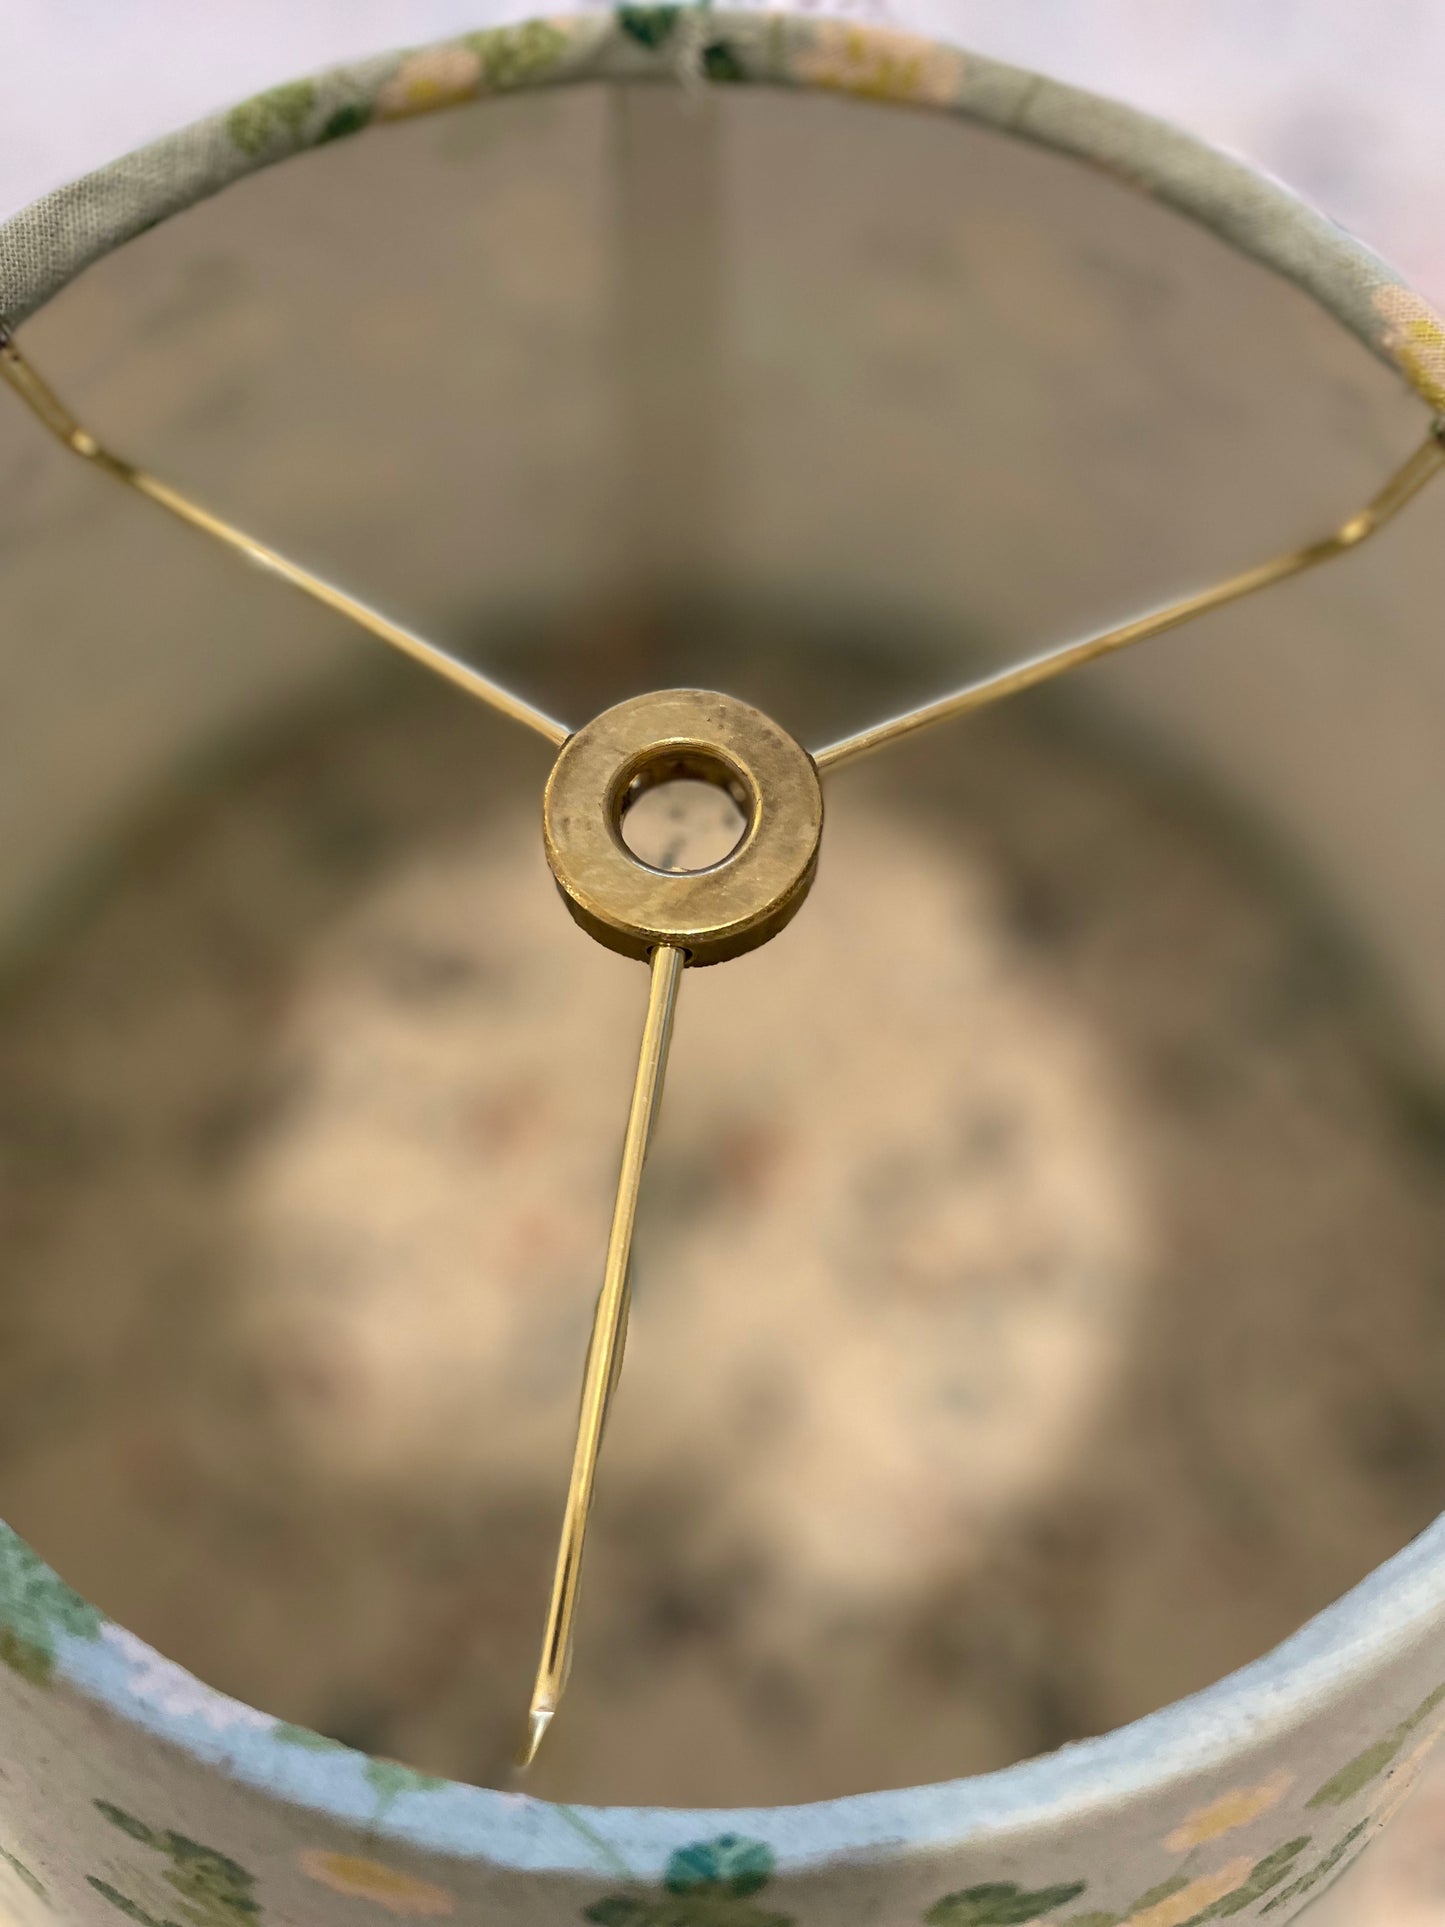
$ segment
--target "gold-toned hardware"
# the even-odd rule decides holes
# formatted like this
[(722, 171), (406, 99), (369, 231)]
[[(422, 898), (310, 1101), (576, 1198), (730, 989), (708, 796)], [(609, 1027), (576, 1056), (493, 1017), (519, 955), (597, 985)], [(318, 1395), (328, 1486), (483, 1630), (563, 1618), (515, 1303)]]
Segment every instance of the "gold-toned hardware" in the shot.
[[(673, 690), (634, 697), (603, 713), (567, 740), (554, 766), (544, 796), (544, 842), (549, 865), (573, 916), (597, 941), (628, 956), (643, 957), (659, 942), (679, 946), (696, 966), (717, 963), (751, 950), (778, 933), (802, 905), (815, 874), (823, 817), (822, 792), (812, 760), (788, 733), (757, 709), (714, 691)], [(626, 847), (618, 828), (629, 796), (641, 785), (689, 774), (729, 788), (748, 824), (730, 855), (702, 871), (665, 873), (647, 866)]]
[(10, 333), (0, 326), (0, 373), (48, 430), (70, 450), (203, 533), (207, 534), (338, 614), (344, 616), (406, 656), (511, 719), (529, 727), (557, 746), (568, 736), (567, 727), (448, 652), (408, 630), (198, 504), (173, 487), (109, 451), (82, 427), (21, 353)]
[(1111, 630), (1062, 647), (973, 682), (950, 695), (870, 727), (813, 753), (818, 771), (826, 772), (871, 754), (919, 730), (952, 720), (1166, 631), (1339, 556), (1357, 546), (1393, 518), (1445, 464), (1445, 424), (1437, 423), (1427, 439), (1362, 510), (1323, 538), (1244, 571), (1221, 582)]
[(631, 1292), (631, 1250), (642, 1171), (661, 1099), (678, 989), (686, 957), (679, 948), (660, 944), (652, 953), (648, 1003), (627, 1124), (604, 1271), (585, 1367), (576, 1444), (544, 1637), (519, 1764), (524, 1770), (534, 1759), (560, 1702), (570, 1667), (581, 1564), (603, 1430), (623, 1358)]
[[(73, 417), (0, 326), (0, 373), (48, 430), (70, 451), (473, 696), (560, 746), (544, 797), (544, 843), (555, 880), (575, 920), (606, 947), (650, 961), (649, 992), (604, 1266), (584, 1372), (577, 1433), (550, 1600), (519, 1765), (530, 1766), (557, 1711), (570, 1671), (582, 1561), (604, 1429), (623, 1361), (631, 1297), (631, 1256), (643, 1168), (660, 1105), (682, 970), (743, 954), (778, 933), (801, 907), (815, 874), (824, 816), (819, 774), (872, 753), (914, 732), (963, 715), (1154, 636), (1343, 554), (1391, 520), (1445, 464), (1445, 424), (1441, 424), (1363, 509), (1330, 534), (1125, 624), (980, 679), (951, 695), (832, 743), (813, 757), (767, 716), (730, 696), (690, 690), (656, 692), (621, 703), (575, 732), (475, 670), (203, 508), (173, 487), (109, 451)], [(619, 830), (630, 797), (647, 784), (697, 775), (730, 791), (747, 824), (734, 850), (704, 870), (670, 873), (651, 868), (628, 849)]]

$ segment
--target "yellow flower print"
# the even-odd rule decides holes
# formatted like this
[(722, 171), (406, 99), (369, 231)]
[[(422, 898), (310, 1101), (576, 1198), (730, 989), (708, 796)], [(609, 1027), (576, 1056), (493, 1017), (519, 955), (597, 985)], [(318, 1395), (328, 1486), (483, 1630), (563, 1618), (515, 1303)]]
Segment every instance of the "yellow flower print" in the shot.
[(1285, 1795), (1293, 1783), (1294, 1775), (1282, 1768), (1260, 1784), (1233, 1790), (1191, 1813), (1165, 1840), (1165, 1849), (1177, 1853), (1185, 1853), (1251, 1822), (1272, 1809)]
[(456, 1898), (448, 1890), (370, 1859), (332, 1851), (309, 1849), (298, 1855), (302, 1871), (311, 1879), (346, 1897), (371, 1901), (398, 1917), (438, 1917), (452, 1914)]
[(482, 65), (478, 52), (467, 46), (442, 46), (411, 55), (377, 93), (375, 115), (381, 119), (403, 118), (474, 98), (480, 85)]
[(1390, 285), (1376, 289), (1372, 305), (1387, 325), (1382, 337), (1383, 344), (1404, 370), (1415, 387), (1437, 408), (1445, 409), (1445, 323), (1425, 301), (1404, 286)]
[(1121, 1927), (1182, 1927), (1243, 1884), (1253, 1870), (1254, 1857), (1246, 1855), (1232, 1861), (1213, 1874), (1202, 1876), (1131, 1916)]
[(945, 106), (956, 102), (964, 75), (964, 57), (954, 50), (932, 41), (895, 31), (825, 20), (815, 26), (811, 44), (798, 60), (797, 72), (806, 83), (871, 98)]

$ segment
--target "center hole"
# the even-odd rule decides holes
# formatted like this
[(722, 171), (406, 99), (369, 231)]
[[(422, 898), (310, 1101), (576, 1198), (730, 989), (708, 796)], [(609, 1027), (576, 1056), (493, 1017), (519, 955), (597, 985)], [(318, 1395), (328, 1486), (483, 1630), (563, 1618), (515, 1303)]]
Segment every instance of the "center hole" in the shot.
[(660, 758), (635, 775), (621, 800), (619, 830), (623, 842), (631, 854), (648, 867), (663, 873), (697, 873), (725, 861), (739, 846), (749, 826), (748, 792), (739, 777), (718, 759), (698, 753)]

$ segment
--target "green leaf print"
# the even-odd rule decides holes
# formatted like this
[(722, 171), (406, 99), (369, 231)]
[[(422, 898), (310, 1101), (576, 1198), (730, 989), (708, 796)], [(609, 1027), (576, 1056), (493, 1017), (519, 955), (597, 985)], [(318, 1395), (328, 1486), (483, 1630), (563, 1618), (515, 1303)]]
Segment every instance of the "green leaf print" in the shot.
[(1365, 1832), (1369, 1822), (1365, 1820), (1358, 1823), (1315, 1865), (1269, 1900), (1261, 1911), (1262, 1917), (1303, 1897), (1329, 1878), (1341, 1865), (1350, 1850)]
[(297, 81), (278, 86), (240, 103), (227, 115), (226, 128), (233, 143), (247, 155), (257, 155), (276, 140), (288, 139), (292, 145), (299, 145), (304, 124), (316, 101), (316, 88), (309, 81)]
[(424, 1773), (398, 1762), (384, 1758), (375, 1757), (367, 1759), (363, 1772), (365, 1778), (376, 1793), (384, 1808), (403, 1794), (432, 1791), (447, 1785), (445, 1779)]
[(231, 1858), (171, 1831), (165, 1836), (172, 1863), (162, 1877), (181, 1897), (180, 1913), (196, 1927), (239, 1927), (239, 1923), (259, 1918), (260, 1908), (252, 1892), (253, 1878)]
[(759, 1891), (770, 1879), (774, 1869), (774, 1854), (765, 1843), (726, 1834), (714, 1840), (678, 1850), (670, 1858), (664, 1882), (669, 1891), (679, 1893), (713, 1885), (719, 1886), (736, 1896), (744, 1896)]
[(1389, 1736), (1364, 1749), (1321, 1786), (1307, 1804), (1313, 1809), (1345, 1804), (1374, 1780), (1391, 1764), (1409, 1737), (1445, 1700), (1445, 1684), (1429, 1695)]
[(1311, 1843), (1311, 1836), (1301, 1836), (1287, 1842), (1257, 1862), (1246, 1880), (1197, 1918), (1201, 1921), (1229, 1917), (1240, 1912), (1274, 1889), (1293, 1872), (1295, 1864)]
[(478, 56), (481, 63), (481, 86), (488, 91), (503, 91), (525, 85), (556, 65), (568, 47), (568, 35), (548, 20), (534, 20), (518, 26), (479, 31), (465, 36), (464, 43)]
[(1402, 1724), (1401, 1733), (1407, 1736), (1422, 1724), (1428, 1716), (1445, 1702), (1445, 1684), (1441, 1684), (1429, 1695)]
[(1085, 1882), (1076, 1882), (1026, 1892), (1014, 1883), (986, 1883), (945, 1896), (931, 1907), (924, 1917), (931, 1927), (1018, 1927), (1042, 1919), (1077, 1898), (1085, 1891)]
[(293, 1746), (299, 1749), (321, 1752), (332, 1752), (346, 1750), (341, 1742), (304, 1727), (280, 1721), (271, 1731), (271, 1737), (281, 1743)]
[(765, 1843), (729, 1834), (681, 1848), (672, 1855), (667, 1867), (662, 1895), (611, 1895), (584, 1909), (584, 1918), (599, 1927), (795, 1927), (790, 1917), (769, 1912), (753, 1904), (751, 1897), (766, 1885), (775, 1869), (773, 1852)]
[(1391, 1738), (1374, 1744), (1359, 1754), (1322, 1786), (1308, 1803), (1313, 1808), (1342, 1805), (1367, 1786), (1391, 1764), (1400, 1748), (1400, 1738)]
[(657, 49), (665, 43), (675, 29), (682, 11), (680, 5), (622, 5), (617, 10), (617, 19), (622, 31), (639, 44), (650, 49)]
[[(1199, 1927), (1238, 1914), (1270, 1893), (1291, 1875), (1300, 1857), (1311, 1844), (1310, 1836), (1300, 1836), (1283, 1844), (1258, 1860), (1243, 1881), (1210, 1905), (1190, 1915), (1182, 1927)], [(1188, 1874), (1178, 1873), (1139, 1896), (1123, 1915), (1098, 1912), (1075, 1915), (1060, 1923), (1060, 1927), (1127, 1927), (1128, 1921), (1149, 1911), (1184, 1891), (1190, 1884)], [(1048, 1893), (1022, 1898), (1034, 1901), (1048, 1899)], [(989, 1915), (988, 1920), (1000, 1919), (998, 1915)]]
[(715, 83), (740, 83), (746, 81), (747, 75), (736, 52), (724, 42), (717, 42), (704, 47), (702, 55), (702, 66), (705, 77)]
[[(175, 1831), (153, 1829), (145, 1822), (104, 1800), (95, 1800), (96, 1809), (119, 1830), (163, 1856), (169, 1863), (160, 1876), (178, 1897), (177, 1914), (188, 1927), (259, 1927), (263, 1914), (254, 1893), (254, 1877), (228, 1856)], [(88, 1883), (114, 1906), (144, 1927), (179, 1927), (179, 1923), (168, 1918), (160, 1921), (141, 1905), (108, 1883), (91, 1876)]]
[(106, 1801), (98, 1799), (93, 1803), (97, 1809), (111, 1824), (135, 1839), (158, 1850), (163, 1850), (163, 1839), (145, 1824), (123, 1810)]
[(102, 1615), (69, 1587), (9, 1528), (0, 1524), (0, 1662), (34, 1685), (49, 1686), (53, 1677), (57, 1638), (63, 1634), (90, 1639), (98, 1637), (104, 1623)]
[(109, 1902), (112, 1906), (142, 1927), (180, 1927), (178, 1922), (157, 1918), (106, 1881), (94, 1876), (87, 1876), (87, 1884)]
[[(397, 1761), (381, 1757), (367, 1757), (362, 1768), (363, 1776), (377, 1796), (379, 1816), (401, 1795), (432, 1791), (447, 1785), (446, 1779), (425, 1773)], [(280, 1722), (272, 1731), (272, 1736), (283, 1743), (305, 1751), (331, 1753), (349, 1750), (341, 1742), (300, 1726)]]
[(0, 1859), (30, 1891), (35, 1897), (49, 1906), (49, 1897), (45, 1885), (23, 1861), (7, 1849), (0, 1847)]
[(1132, 1915), (1157, 1906), (1185, 1889), (1190, 1883), (1188, 1875), (1180, 1873), (1168, 1878), (1138, 1897), (1128, 1911)]
[(369, 103), (357, 101), (345, 103), (333, 110), (324, 123), (317, 139), (318, 145), (346, 137), (360, 131), (370, 123), (373, 110)]

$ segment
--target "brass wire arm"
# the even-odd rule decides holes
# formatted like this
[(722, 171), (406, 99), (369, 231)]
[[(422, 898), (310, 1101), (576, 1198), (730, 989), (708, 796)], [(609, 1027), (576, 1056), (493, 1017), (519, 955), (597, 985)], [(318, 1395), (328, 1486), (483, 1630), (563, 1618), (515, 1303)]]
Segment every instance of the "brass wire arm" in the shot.
[(1064, 646), (980, 679), (947, 696), (853, 734), (813, 753), (815, 765), (824, 773), (871, 754), (915, 732), (967, 714), (1166, 631), (1326, 562), (1356, 547), (1392, 519), (1445, 464), (1445, 421), (1437, 421), (1425, 441), (1360, 511), (1327, 536), (1276, 557), (1106, 632)]
[[(632, 1248), (643, 1170), (660, 1104), (684, 965), (721, 961), (780, 929), (811, 884), (823, 814), (817, 777), (939, 723), (957, 718), (1190, 621), (1346, 553), (1388, 523), (1445, 465), (1445, 421), (1436, 420), (1427, 439), (1362, 509), (1331, 533), (1117, 627), (980, 678), (953, 693), (832, 743), (810, 757), (764, 716), (714, 692), (657, 692), (615, 707), (577, 733), (461, 661), (205, 509), (175, 488), (106, 449), (69, 412), (0, 325), (0, 373), (45, 427), (71, 452), (484, 703), (563, 749), (548, 786), (548, 798), (594, 738), (617, 750), (606, 730), (639, 705), (701, 704), (685, 730), (674, 717), (646, 712), (641, 748), (676, 757), (676, 743), (722, 731), (723, 762), (747, 775), (763, 828), (783, 838), (781, 880), (764, 876), (759, 910), (750, 922), (725, 905), (687, 924), (659, 924), (649, 892), (661, 874), (637, 863), (641, 910), (629, 897), (619, 914), (628, 942), (612, 941), (603, 930), (576, 876), (577, 853), (548, 831), (548, 859), (578, 922), (612, 947), (649, 960), (649, 991), (604, 1265), (584, 1370), (576, 1438), (548, 1610), (519, 1766), (530, 1766), (559, 1707), (570, 1669), (585, 1540), (607, 1416), (622, 1364), (630, 1308)], [(617, 821), (583, 808), (554, 815), (592, 828), (610, 862)], [(744, 711), (748, 729), (769, 753), (749, 760), (727, 733)], [(740, 877), (764, 846), (760, 830), (733, 852)], [(689, 888), (710, 890), (724, 865), (690, 875)], [(638, 745), (626, 739), (623, 775), (638, 773), (627, 759)], [(596, 853), (590, 844), (582, 852), (587, 883)], [(609, 762), (597, 794), (611, 797)]]
[(643, 1166), (659, 1108), (671, 1039), (677, 994), (686, 954), (681, 948), (660, 944), (651, 953), (649, 996), (626, 1131), (604, 1271), (585, 1367), (576, 1444), (544, 1637), (519, 1765), (523, 1770), (532, 1763), (560, 1702), (570, 1667), (582, 1556), (603, 1431), (622, 1361), (631, 1297), (631, 1249)]
[(568, 727), (436, 645), (419, 636), (194, 502), (180, 491), (108, 450), (81, 426), (39, 374), (21, 354), (10, 332), (0, 323), (0, 373), (47, 429), (70, 451), (271, 574), (276, 575), (333, 612), (342, 615), (404, 655), (511, 719), (529, 727), (559, 747), (570, 733)]

